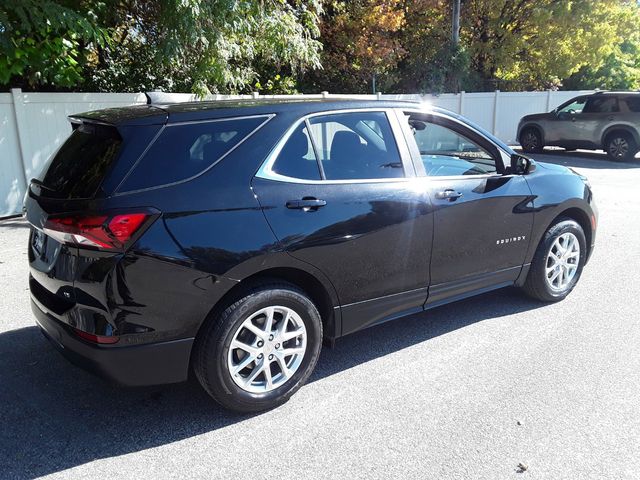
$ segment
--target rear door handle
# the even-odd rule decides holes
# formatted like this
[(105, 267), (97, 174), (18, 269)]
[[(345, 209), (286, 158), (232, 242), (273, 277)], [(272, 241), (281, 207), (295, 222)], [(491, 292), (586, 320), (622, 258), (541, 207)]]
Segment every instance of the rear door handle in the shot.
[(328, 203), (324, 200), (313, 198), (305, 198), (298, 200), (291, 200), (286, 202), (286, 207), (290, 209), (302, 209), (306, 211), (315, 210), (326, 205)]
[(450, 201), (454, 201), (463, 196), (462, 193), (456, 191), (452, 189), (445, 189), (447, 190), (437, 192), (434, 196), (438, 199), (445, 199)]

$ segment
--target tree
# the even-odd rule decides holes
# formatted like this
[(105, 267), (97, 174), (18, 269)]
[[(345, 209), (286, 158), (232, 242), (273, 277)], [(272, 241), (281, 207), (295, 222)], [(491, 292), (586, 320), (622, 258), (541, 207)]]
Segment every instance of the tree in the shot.
[(399, 92), (424, 92), (439, 93), (445, 91), (457, 91), (466, 84), (468, 75), (468, 56), (464, 45), (454, 45), (451, 39), (451, 2), (443, 0), (408, 0), (403, 2), (404, 15), (406, 22), (402, 29), (401, 42), (406, 53), (398, 66), (402, 73), (398, 75), (393, 90)]
[(470, 0), (464, 3), (462, 35), (471, 59), (471, 66), (489, 86), (500, 86), (505, 89), (540, 88), (555, 88), (561, 86), (563, 80), (587, 65), (601, 65), (616, 49), (623, 39), (637, 30), (638, 6), (635, 2), (615, 0)]
[[(46, 86), (104, 90), (137, 91), (161, 87), (171, 90), (190, 91), (202, 94), (210, 92), (236, 92), (251, 88), (252, 82), (261, 81), (267, 84), (270, 78), (260, 78), (280, 70), (296, 73), (306, 68), (319, 66), (318, 16), (321, 10), (320, 0), (106, 0), (102, 2), (95, 0), (27, 0), (15, 9), (11, 0), (0, 0), (4, 2), (0, 11), (0, 58), (6, 58), (6, 72), (0, 83), (26, 85), (35, 88)], [(275, 82), (271, 85), (291, 85), (286, 82)], [(57, 67), (58, 58), (64, 63)]]
[(109, 35), (107, 30), (97, 25), (95, 20), (104, 4), (97, 2), (89, 5), (82, 2), (39, 0), (0, 0), (0, 84), (30, 88), (72, 87), (82, 81), (82, 65), (87, 62), (90, 49), (108, 44)]
[(375, 75), (378, 87), (385, 89), (394, 83), (398, 63), (405, 52), (400, 42), (400, 32), (404, 25), (404, 11), (399, 0), (353, 0), (349, 1), (331, 1), (326, 4), (320, 27), (324, 50), (321, 56), (322, 70), (309, 71), (302, 80), (305, 89), (345, 92), (371, 92), (372, 81)]

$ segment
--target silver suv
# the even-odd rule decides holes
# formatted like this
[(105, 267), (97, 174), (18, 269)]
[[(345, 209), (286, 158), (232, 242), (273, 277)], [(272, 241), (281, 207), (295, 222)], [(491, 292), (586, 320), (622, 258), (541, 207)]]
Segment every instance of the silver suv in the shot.
[(535, 114), (524, 116), (519, 123), (517, 137), (525, 152), (541, 151), (544, 146), (559, 146), (569, 150), (578, 149), (603, 149), (613, 160), (628, 160), (633, 158), (640, 148), (640, 93), (622, 92), (598, 92), (594, 94), (575, 97), (548, 113)]

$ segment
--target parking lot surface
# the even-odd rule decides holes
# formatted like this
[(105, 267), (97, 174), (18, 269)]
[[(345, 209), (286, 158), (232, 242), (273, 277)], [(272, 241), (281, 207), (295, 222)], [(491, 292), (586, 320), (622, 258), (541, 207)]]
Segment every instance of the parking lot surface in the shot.
[(600, 212), (596, 250), (575, 291), (562, 303), (547, 305), (530, 300), (514, 288), (497, 291), (341, 338), (334, 349), (324, 349), (314, 376), (286, 405), (271, 412), (250, 416), (228, 413), (212, 403), (195, 382), (158, 388), (128, 389), (112, 386), (71, 365), (48, 344), (35, 327), (29, 305), (26, 246), (28, 230), (21, 220), (0, 221), (0, 478), (257, 478), (262, 479), (339, 478), (502, 479), (510, 478), (561, 479), (640, 479), (640, 194), (640, 161), (623, 164), (607, 161), (603, 154), (554, 151), (533, 156), (537, 159), (573, 167), (590, 178)]

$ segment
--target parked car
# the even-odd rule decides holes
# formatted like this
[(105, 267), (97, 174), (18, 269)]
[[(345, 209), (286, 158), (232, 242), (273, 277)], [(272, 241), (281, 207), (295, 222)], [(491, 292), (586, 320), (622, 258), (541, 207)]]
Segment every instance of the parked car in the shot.
[(561, 301), (574, 288), (591, 253), (596, 233), (596, 211), (587, 179), (564, 167), (534, 162), (456, 114), (406, 101), (326, 101), (208, 102), (109, 109), (71, 116), (73, 131), (40, 178), (31, 182), (25, 206), (31, 229), (28, 250), (32, 307), (39, 325), (51, 342), (75, 363), (127, 386), (186, 381), (191, 368), (206, 391), (223, 406), (240, 411), (257, 411), (283, 404), (311, 375), (323, 344), (370, 326), (490, 290), (515, 285), (542, 301)]
[(519, 124), (517, 138), (525, 152), (539, 152), (546, 146), (559, 146), (570, 150), (579, 149), (594, 150), (603, 149), (612, 160), (628, 160), (633, 159), (640, 147), (640, 92), (598, 92), (593, 94), (578, 96), (564, 103), (548, 113), (528, 115), (522, 118)]

